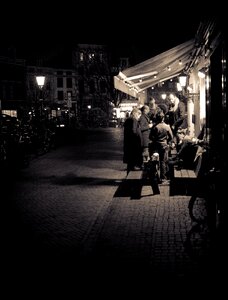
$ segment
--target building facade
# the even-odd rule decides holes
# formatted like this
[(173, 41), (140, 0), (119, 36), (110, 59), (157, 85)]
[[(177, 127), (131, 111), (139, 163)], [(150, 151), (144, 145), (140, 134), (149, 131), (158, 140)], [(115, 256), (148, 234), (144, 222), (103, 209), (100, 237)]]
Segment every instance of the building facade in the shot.
[(21, 59), (17, 59), (16, 57), (4, 56), (0, 56), (0, 109), (3, 113), (6, 112), (11, 115), (17, 117), (19, 112), (19, 116), (24, 107), (27, 107), (28, 105), (26, 97), (26, 87), (25, 83), (26, 73), (26, 69), (25, 60)]

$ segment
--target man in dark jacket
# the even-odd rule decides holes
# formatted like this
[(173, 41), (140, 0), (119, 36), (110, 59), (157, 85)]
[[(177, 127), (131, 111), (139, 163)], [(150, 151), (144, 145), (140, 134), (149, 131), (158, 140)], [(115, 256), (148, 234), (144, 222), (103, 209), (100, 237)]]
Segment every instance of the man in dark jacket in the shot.
[(160, 167), (160, 178), (162, 182), (162, 183), (166, 183), (167, 179), (166, 174), (168, 170), (168, 157), (169, 143), (172, 142), (173, 138), (173, 134), (171, 129), (169, 125), (164, 122), (164, 117), (165, 117), (164, 113), (162, 111), (158, 112), (156, 117), (157, 121), (156, 125), (153, 126), (151, 130), (150, 135), (149, 137), (152, 142), (151, 145), (151, 152), (155, 151), (155, 150), (159, 153)]
[(175, 95), (174, 94), (170, 94), (169, 96), (170, 104), (169, 110), (167, 114), (168, 114), (169, 125), (170, 125), (172, 130), (174, 134), (174, 136), (179, 128), (184, 129), (188, 128), (187, 127), (187, 119), (186, 104), (182, 101)]

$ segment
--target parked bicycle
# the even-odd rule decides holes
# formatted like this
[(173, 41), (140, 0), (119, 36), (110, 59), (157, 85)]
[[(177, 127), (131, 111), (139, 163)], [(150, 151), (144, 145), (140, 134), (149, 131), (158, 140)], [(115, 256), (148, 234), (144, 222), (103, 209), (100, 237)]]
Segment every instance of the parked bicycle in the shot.
[(209, 171), (204, 173), (202, 177), (198, 180), (196, 192), (191, 197), (188, 206), (190, 216), (192, 220), (200, 224), (207, 223), (211, 231), (216, 231), (220, 224), (221, 220), (222, 208), (221, 197), (219, 196), (221, 188), (221, 171), (214, 168), (211, 168)]

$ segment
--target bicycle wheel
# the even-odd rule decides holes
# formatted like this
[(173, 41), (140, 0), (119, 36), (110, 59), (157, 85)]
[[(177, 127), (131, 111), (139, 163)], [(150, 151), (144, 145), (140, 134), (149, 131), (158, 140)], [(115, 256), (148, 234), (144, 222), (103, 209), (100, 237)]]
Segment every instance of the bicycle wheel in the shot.
[(185, 249), (189, 256), (195, 259), (200, 259), (207, 256), (210, 253), (212, 245), (212, 238), (209, 227), (208, 227), (207, 223), (195, 223), (191, 228), (187, 234), (187, 237), (185, 242), (184, 243)]
[(205, 198), (196, 196), (192, 196), (190, 200), (189, 201), (188, 207), (189, 211), (189, 214), (192, 220), (198, 223), (202, 223), (206, 222), (208, 217), (207, 206), (207, 202)]

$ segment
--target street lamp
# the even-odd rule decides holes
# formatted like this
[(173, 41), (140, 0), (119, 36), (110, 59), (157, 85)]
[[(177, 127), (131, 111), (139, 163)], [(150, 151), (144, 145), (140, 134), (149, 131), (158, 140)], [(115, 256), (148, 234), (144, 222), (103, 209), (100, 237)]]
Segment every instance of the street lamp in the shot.
[(39, 76), (41, 75), (37, 76), (36, 77), (36, 81), (40, 91), (39, 100), (41, 104), (41, 110), (40, 112), (42, 116), (43, 113), (43, 90), (42, 91), (45, 81), (45, 76)]
[(41, 90), (43, 88), (45, 81), (45, 76), (36, 76), (36, 80), (37, 84)]
[(186, 87), (187, 81), (187, 79), (188, 75), (186, 73), (182, 72), (178, 77), (180, 85), (182, 86), (180, 87)]

